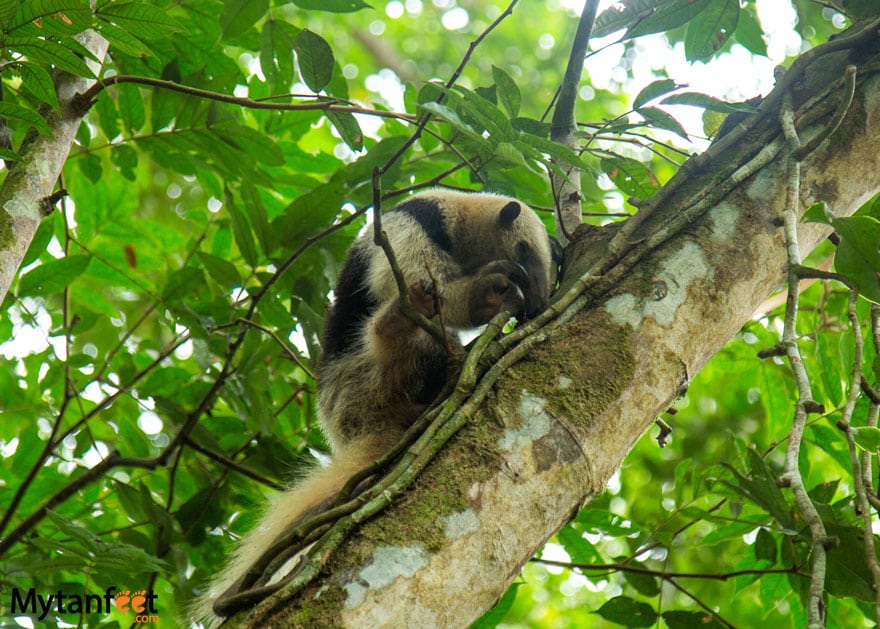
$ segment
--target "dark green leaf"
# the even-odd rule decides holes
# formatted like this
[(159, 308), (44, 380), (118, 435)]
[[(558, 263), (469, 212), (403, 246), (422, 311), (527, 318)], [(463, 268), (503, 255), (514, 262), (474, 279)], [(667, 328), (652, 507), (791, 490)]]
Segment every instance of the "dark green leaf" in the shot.
[(155, 55), (146, 44), (123, 28), (109, 22), (102, 20), (96, 20), (95, 25), (96, 29), (108, 40), (112, 49), (134, 57), (140, 57), (143, 55)]
[(651, 107), (643, 107), (638, 110), (640, 114), (655, 127), (672, 131), (687, 141), (691, 141), (683, 127), (674, 117), (662, 110)]
[(235, 241), (245, 261), (252, 267), (257, 266), (257, 252), (250, 226), (244, 213), (237, 205), (232, 198), (231, 195), (227, 195), (225, 204), (230, 218)]
[[(827, 560), (826, 590), (834, 596), (852, 597), (858, 600), (874, 603), (877, 599), (873, 589), (873, 579), (865, 557), (864, 532), (860, 527), (840, 526), (826, 523), (827, 534), (838, 539), (838, 544), (828, 549)], [(875, 549), (877, 537), (875, 535)]]
[(692, 20), (688, 23), (687, 34), (685, 40), (685, 56), (690, 61), (702, 60), (710, 57), (721, 49), (736, 29), (740, 11), (739, 0), (712, 0), (712, 2)]
[(19, 8), (20, 0), (0, 0), (0, 27), (5, 31), (7, 26), (16, 14)]
[(111, 153), (111, 161), (120, 171), (123, 176), (130, 181), (134, 181), (136, 177), (136, 170), (138, 162), (138, 154), (132, 147), (126, 144), (112, 146)]
[(224, 0), (223, 8), (220, 14), (220, 25), (224, 38), (232, 38), (243, 34), (265, 15), (269, 8), (269, 0)]
[(754, 545), (755, 559), (767, 561), (771, 565), (775, 564), (777, 556), (777, 545), (776, 540), (771, 533), (762, 527), (758, 531)]
[(103, 170), (101, 159), (95, 153), (84, 153), (76, 160), (80, 169), (87, 179), (93, 183), (96, 183), (101, 177)]
[(602, 563), (602, 558), (592, 543), (585, 538), (582, 532), (578, 530), (573, 526), (569, 525), (560, 530), (556, 538), (563, 547), (573, 563), (585, 564)]
[(672, 610), (661, 613), (661, 615), (669, 629), (722, 629), (726, 626), (719, 622), (716, 617), (707, 612), (699, 611), (689, 611)]
[(10, 102), (0, 102), (0, 118), (6, 119), (10, 127), (15, 128), (21, 124), (27, 127), (33, 127), (41, 134), (51, 136), (52, 133), (47, 123), (40, 114), (33, 110)]
[(15, 70), (20, 74), (22, 81), (22, 89), (34, 96), (42, 102), (51, 105), (56, 112), (60, 112), (59, 105), (54, 85), (49, 72), (42, 67), (38, 65), (30, 63), (22, 63), (15, 66)]
[(31, 39), (24, 41), (12, 41), (10, 37), (5, 44), (25, 56), (29, 61), (33, 61), (45, 66), (51, 66), (79, 76), (93, 78), (94, 74), (85, 62), (82, 57), (63, 45), (52, 40), (46, 39), (39, 40)]
[(241, 285), (241, 277), (234, 265), (226, 260), (204, 252), (200, 251), (196, 254), (204, 266), (208, 273), (217, 283), (225, 288), (232, 288)]
[(673, 79), (661, 79), (653, 82), (641, 90), (632, 103), (633, 109), (638, 109), (646, 103), (658, 97), (680, 87)]
[(602, 160), (602, 167), (612, 181), (626, 194), (641, 199), (650, 198), (659, 188), (659, 182), (656, 177), (643, 163), (628, 157), (614, 156)]
[(286, 28), (279, 22), (273, 19), (268, 19), (263, 26), (260, 41), (260, 66), (269, 84), (271, 91), (286, 91), (292, 83), (294, 70), (293, 57), (294, 39), (289, 36)]
[[(177, 21), (168, 15), (166, 11), (150, 4), (137, 2), (130, 2), (126, 3), (106, 3), (99, 12), (99, 16), (117, 25), (138, 39), (153, 40), (159, 40), (181, 29)], [(259, 4), (258, 1), (251, 4)]]
[(304, 9), (340, 13), (354, 12), (366, 8), (371, 8), (371, 6), (362, 0), (292, 0), (294, 4)]
[(858, 215), (833, 220), (832, 224), (842, 238), (835, 259), (835, 270), (851, 279), (858, 287), (861, 295), (875, 302), (880, 303), (880, 244), (880, 221), (872, 217)]
[[(66, 11), (89, 11), (88, 0), (23, 0), (20, 5), (14, 19), (6, 30), (7, 32), (24, 24), (30, 23), (56, 13), (62, 13)], [(9, 2), (4, 10), (7, 14), (12, 10)]]
[(352, 113), (345, 111), (326, 111), (327, 117), (339, 133), (346, 145), (356, 152), (363, 150), (363, 133), (360, 126), (355, 117)]
[(607, 620), (628, 627), (650, 627), (657, 621), (657, 613), (650, 605), (624, 596), (618, 596), (609, 600), (598, 609), (593, 612)]
[(128, 84), (117, 85), (118, 101), (118, 108), (123, 124), (123, 132), (126, 134), (134, 134), (143, 128), (146, 122), (146, 118), (144, 106), (144, 97), (140, 90), (136, 85)]
[(18, 281), (18, 293), (19, 297), (29, 295), (47, 295), (61, 291), (86, 270), (91, 259), (90, 255), (78, 254), (44, 263), (28, 272)]
[(684, 92), (686, 93), (675, 94), (667, 97), (660, 103), (670, 105), (674, 104), (683, 105), (691, 105), (723, 113), (731, 113), (736, 112), (753, 113), (757, 110), (750, 105), (743, 103), (729, 103), (710, 96), (705, 94), (693, 92)]
[[(623, 573), (624, 578), (636, 591), (645, 596), (654, 597), (660, 593), (660, 586), (657, 577), (652, 575), (625, 570)], [(641, 564), (633, 563), (632, 566), (637, 568), (642, 567)]]
[(511, 118), (516, 117), (519, 112), (521, 101), (521, 94), (519, 88), (510, 76), (505, 71), (498, 67), (493, 65), (492, 70), (496, 88), (496, 96)]
[(29, 265), (44, 253), (53, 235), (55, 213), (52, 217), (48, 217), (42, 220), (36, 232), (20, 265), (23, 268)]
[(199, 269), (192, 267), (184, 267), (170, 274), (163, 292), (163, 299), (169, 302), (173, 302), (182, 301), (187, 303), (192, 301), (194, 296), (199, 294), (205, 287), (206, 279), (203, 272)]
[(46, 514), (59, 531), (80, 545), (82, 548), (91, 553), (95, 553), (99, 551), (100, 547), (100, 539), (93, 533), (87, 529), (58, 514), (51, 510), (47, 510)]
[(331, 80), (333, 75), (334, 57), (333, 50), (325, 40), (315, 33), (307, 29), (303, 29), (297, 35), (294, 45), (297, 57), (300, 73), (306, 85), (316, 93), (320, 92)]
[(626, 39), (648, 34), (669, 30), (687, 23), (708, 5), (711, 0), (627, 0), (615, 4), (597, 17), (592, 33), (593, 37), (603, 37), (623, 28), (627, 28)]

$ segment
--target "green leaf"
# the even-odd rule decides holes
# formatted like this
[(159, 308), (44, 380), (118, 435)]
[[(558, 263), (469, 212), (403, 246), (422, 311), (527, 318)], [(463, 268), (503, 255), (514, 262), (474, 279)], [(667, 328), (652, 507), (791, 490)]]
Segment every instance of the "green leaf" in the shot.
[(269, 8), (269, 0), (224, 0), (223, 7), (219, 20), (220, 25), (224, 38), (233, 38), (243, 34), (265, 15)]
[(306, 85), (316, 93), (320, 92), (331, 80), (333, 75), (334, 57), (333, 51), (329, 44), (321, 37), (308, 29), (303, 29), (297, 35), (294, 45), (301, 75)]
[(726, 626), (719, 622), (716, 617), (707, 612), (701, 611), (689, 611), (672, 610), (661, 613), (661, 615), (669, 629), (722, 629)]
[(736, 29), (740, 11), (739, 0), (714, 0), (689, 23), (685, 40), (685, 54), (688, 61), (702, 60), (710, 57), (721, 49)]
[(179, 23), (173, 18), (169, 16), (167, 11), (153, 5), (139, 2), (120, 3), (106, 3), (99, 12), (98, 16), (117, 25), (136, 38), (148, 40), (159, 40), (167, 37), (172, 33), (181, 30)]
[(339, 13), (345, 13), (354, 12), (366, 8), (371, 8), (371, 6), (362, 0), (293, 0), (293, 3), (303, 9)]
[[(633, 572), (626, 570), (623, 573), (624, 578), (636, 591), (645, 596), (652, 597), (657, 596), (660, 592), (660, 586), (657, 577), (648, 574)], [(632, 566), (638, 568), (643, 567), (640, 563), (631, 563)]]
[(138, 163), (138, 156), (137, 151), (127, 144), (122, 144), (111, 147), (111, 161), (120, 171), (123, 176), (128, 180), (133, 182), (136, 178), (136, 171)]
[(631, 158), (620, 156), (614, 156), (601, 160), (602, 168), (613, 182), (626, 194), (641, 199), (650, 198), (660, 187), (657, 178), (643, 163)]
[(47, 509), (46, 514), (61, 533), (78, 543), (81, 547), (91, 553), (98, 553), (100, 546), (100, 541), (99, 537), (87, 529), (58, 514), (53, 511)]
[(597, 610), (593, 612), (607, 620), (628, 627), (650, 627), (657, 621), (657, 614), (651, 605), (623, 596), (618, 596), (609, 600)]
[(602, 563), (602, 558), (593, 544), (584, 537), (583, 533), (573, 526), (569, 525), (561, 529), (557, 535), (557, 539), (563, 547), (573, 563), (584, 564)]
[(117, 86), (118, 100), (118, 110), (122, 120), (123, 126), (123, 133), (128, 134), (133, 134), (145, 127), (146, 119), (143, 96), (140, 90), (136, 85), (128, 84), (122, 84)]
[(28, 272), (19, 280), (17, 293), (19, 297), (31, 295), (47, 295), (61, 291), (86, 270), (91, 259), (90, 255), (78, 254), (44, 263)]
[(0, 0), (0, 28), (6, 32), (6, 27), (15, 16), (19, 8), (20, 0)]
[(6, 45), (10, 48), (24, 55), (28, 60), (33, 61), (45, 66), (51, 66), (79, 76), (94, 78), (94, 74), (80, 55), (61, 44), (49, 39), (42, 39), (38, 40), (29, 38), (24, 41), (7, 38)]
[(358, 152), (363, 149), (363, 132), (356, 118), (351, 112), (345, 111), (329, 111), (325, 114), (346, 144), (353, 151)]
[(775, 564), (777, 557), (777, 545), (776, 540), (771, 533), (763, 528), (759, 528), (753, 548), (756, 560), (765, 560), (771, 565)]
[(511, 608), (515, 600), (518, 588), (522, 585), (522, 582), (513, 582), (509, 587), (496, 604), (473, 623), (470, 625), (469, 629), (491, 629), (498, 626)]
[(294, 39), (289, 35), (285, 24), (270, 18), (264, 24), (261, 32), (260, 43), (260, 66), (270, 86), (270, 91), (276, 92), (288, 90), (292, 84), (294, 71), (293, 57)]
[(763, 31), (759, 22), (754, 5), (749, 4), (740, 9), (739, 19), (735, 34), (735, 40), (743, 46), (753, 54), (767, 57), (767, 45), (763, 38)]
[(826, 590), (834, 596), (849, 597), (874, 604), (876, 600), (876, 595), (873, 590), (873, 578), (866, 562), (863, 536), (865, 532), (860, 527), (842, 526), (826, 523), (827, 535), (838, 538), (839, 544), (827, 550), (827, 561)]
[(48, 71), (37, 64), (24, 62), (15, 66), (15, 70), (20, 74), (22, 81), (21, 87), (25, 91), (31, 94), (42, 102), (50, 105), (55, 111), (60, 113), (60, 107), (54, 85), (51, 77)]
[(519, 112), (521, 101), (521, 94), (518, 87), (509, 74), (502, 69), (493, 65), (492, 70), (496, 88), (496, 96), (511, 118), (515, 118)]
[(661, 79), (653, 82), (641, 90), (634, 100), (632, 107), (637, 110), (646, 103), (681, 86), (675, 83), (674, 79)]
[(858, 287), (861, 295), (876, 303), (880, 303), (880, 247), (880, 221), (870, 216), (858, 215), (833, 219), (832, 224), (841, 238), (835, 258), (835, 270), (851, 279)]
[(47, 217), (41, 221), (24, 257), (21, 262), (20, 267), (24, 268), (32, 263), (44, 253), (53, 236), (53, 232), (55, 227), (54, 222), (56, 214), (53, 213), (52, 217)]
[(821, 201), (814, 204), (809, 208), (806, 211), (803, 216), (803, 220), (807, 222), (815, 222), (830, 225), (835, 218), (826, 202)]
[(140, 57), (147, 54), (155, 57), (155, 53), (142, 41), (124, 29), (112, 23), (100, 19), (95, 21), (95, 28), (107, 39), (110, 44), (111, 48), (134, 57)]
[(754, 107), (745, 103), (729, 103), (705, 94), (694, 92), (684, 92), (686, 93), (675, 94), (667, 97), (660, 103), (670, 105), (674, 104), (695, 106), (714, 111), (725, 113), (741, 112), (748, 113), (753, 113), (757, 111)]
[(870, 453), (876, 453), (880, 448), (880, 428), (872, 426), (861, 426), (859, 427), (851, 427), (854, 440), (858, 446)]
[[(23, 0), (20, 5), (14, 19), (4, 31), (9, 32), (18, 27), (27, 24), (56, 13), (62, 13), (66, 11), (89, 11), (88, 0)], [(7, 2), (6, 11), (11, 11), (10, 3)]]
[(46, 121), (34, 110), (13, 103), (5, 102), (0, 102), (0, 117), (9, 121), (9, 126), (13, 128), (18, 126), (15, 122), (22, 123), (27, 127), (34, 127), (40, 134), (50, 136), (52, 133)]
[(672, 131), (687, 141), (691, 140), (682, 126), (674, 117), (662, 110), (651, 107), (643, 107), (638, 110), (641, 115), (655, 127)]
[(182, 301), (188, 303), (192, 301), (194, 296), (198, 295), (205, 289), (206, 279), (202, 270), (192, 267), (184, 267), (170, 274), (162, 294), (164, 300), (170, 302)]
[(258, 258), (256, 247), (250, 226), (245, 215), (233, 200), (232, 196), (227, 194), (225, 204), (228, 213), (230, 217), (231, 224), (235, 241), (244, 259), (252, 267), (256, 267)]
[(624, 2), (616, 3), (597, 17), (593, 28), (592, 37), (603, 37), (623, 28), (627, 28), (624, 40), (644, 35), (669, 30), (687, 23), (708, 5), (711, 0), (628, 0)]
[(200, 251), (196, 253), (210, 276), (221, 286), (225, 288), (232, 288), (241, 285), (241, 277), (234, 265), (228, 261), (219, 257)]

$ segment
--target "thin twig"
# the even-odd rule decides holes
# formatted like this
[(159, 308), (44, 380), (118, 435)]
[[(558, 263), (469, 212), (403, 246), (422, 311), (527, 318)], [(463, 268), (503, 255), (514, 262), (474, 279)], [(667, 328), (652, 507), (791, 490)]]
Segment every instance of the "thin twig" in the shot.
[[(581, 14), (551, 121), (550, 139), (570, 148), (576, 148), (577, 140), (577, 126), (575, 116), (575, 107), (589, 41), (599, 2), (595, 0), (587, 0)], [(554, 200), (557, 209), (556, 222), (557, 237), (564, 243), (569, 242), (574, 231), (581, 221), (581, 195), (575, 168), (567, 168), (563, 177), (552, 170), (550, 176)]]

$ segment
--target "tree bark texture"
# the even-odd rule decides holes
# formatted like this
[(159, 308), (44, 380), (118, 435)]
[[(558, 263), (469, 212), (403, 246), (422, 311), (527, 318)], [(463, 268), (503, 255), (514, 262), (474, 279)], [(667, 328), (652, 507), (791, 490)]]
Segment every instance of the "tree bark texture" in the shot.
[[(527, 560), (592, 498), (600, 494), (638, 438), (683, 391), (687, 383), (742, 326), (766, 297), (783, 285), (786, 260), (781, 217), (786, 191), (786, 156), (777, 118), (779, 94), (771, 94), (764, 102), (771, 108), (746, 133), (719, 141), (709, 152), (692, 160), (660, 194), (661, 201), (628, 239), (636, 243), (651, 227), (672, 221), (695, 195), (709, 194), (732, 176), (717, 177), (721, 169), (763, 155), (765, 164), (684, 228), (643, 257), (593, 305), (581, 311), (503, 376), (471, 422), (453, 439), (403, 499), (360, 528), (331, 562), (328, 569), (301, 595), (276, 607), (257, 622), (242, 615), (232, 623), (265, 626), (464, 627), (494, 604)], [(876, 23), (858, 48), (818, 55), (803, 74), (783, 82), (793, 94), (802, 140), (813, 138), (832, 115), (846, 65), (857, 64), (860, 80), (852, 103), (839, 129), (802, 162), (800, 211), (824, 200), (838, 216), (851, 214), (880, 189), (880, 57)], [(587, 266), (596, 248), (577, 241), (569, 248), (568, 278)], [(801, 223), (799, 237), (804, 256), (829, 234), (825, 225)], [(825, 114), (810, 114), (825, 103)]]
[[(73, 98), (93, 85), (95, 80), (59, 72), (55, 82), (56, 91), (61, 111), (60, 116), (53, 112), (47, 117), (52, 136), (38, 136), (20, 150), (20, 160), (10, 170), (0, 189), (0, 303), (4, 299), (43, 217), (44, 202), (53, 192), (85, 112), (73, 106)], [(95, 31), (87, 31), (78, 39), (98, 59), (104, 59), (109, 43)], [(99, 64), (87, 58), (86, 62), (95, 73), (99, 72)]]

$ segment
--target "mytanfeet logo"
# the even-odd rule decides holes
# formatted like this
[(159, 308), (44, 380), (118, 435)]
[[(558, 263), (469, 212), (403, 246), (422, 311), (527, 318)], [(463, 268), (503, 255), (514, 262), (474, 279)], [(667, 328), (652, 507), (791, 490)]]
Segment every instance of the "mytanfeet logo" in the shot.
[(29, 615), (42, 622), (51, 612), (60, 616), (67, 614), (87, 614), (98, 613), (109, 614), (113, 608), (122, 613), (132, 615), (131, 622), (141, 624), (158, 623), (159, 619), (157, 606), (158, 596), (151, 590), (142, 589), (130, 590), (118, 590), (114, 587), (108, 587), (104, 594), (71, 593), (60, 590), (53, 593), (38, 593), (34, 587), (24, 591), (18, 588), (11, 589), (10, 615)]

